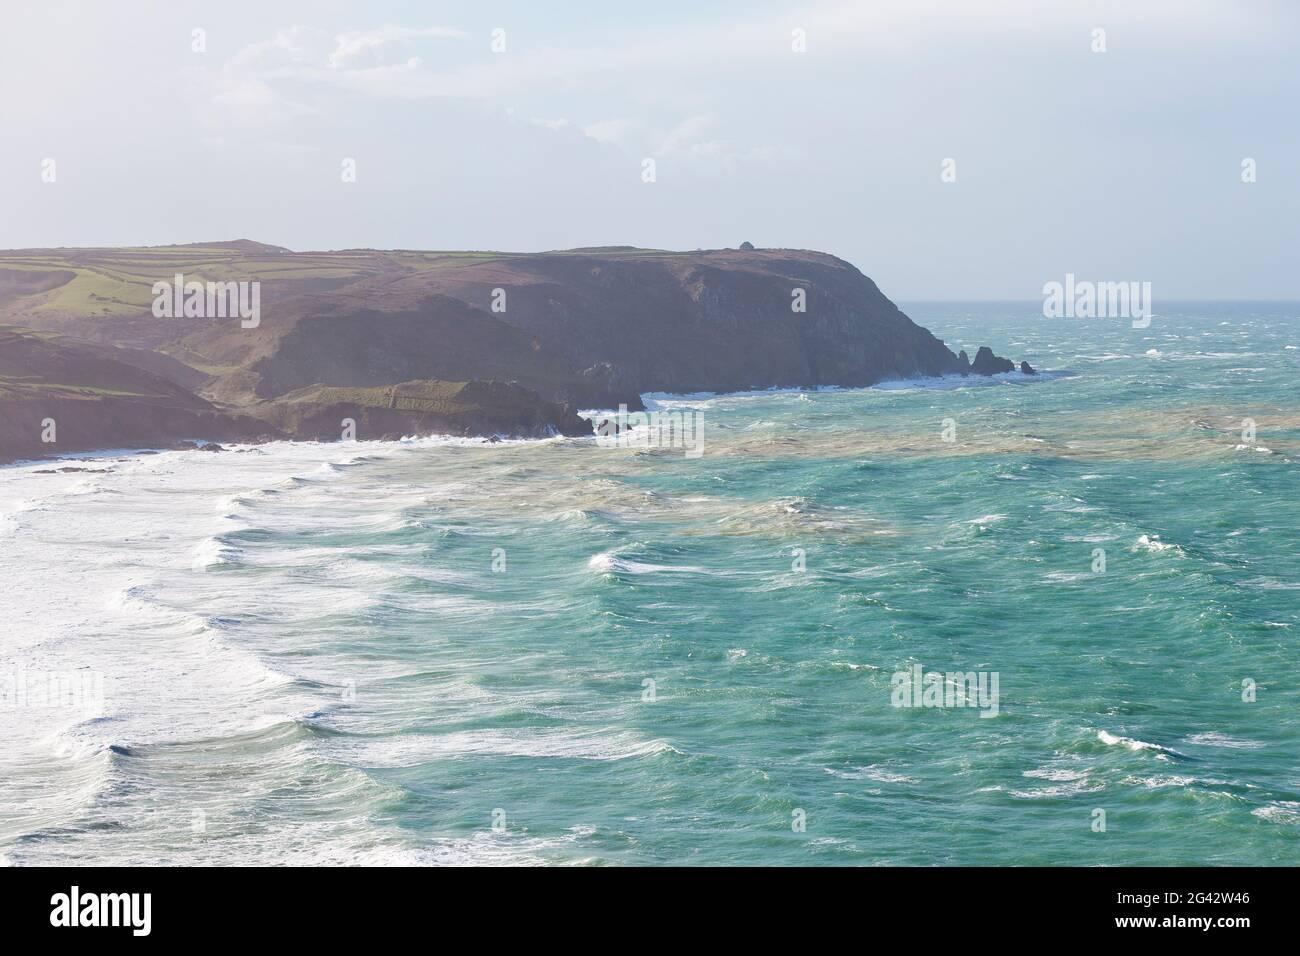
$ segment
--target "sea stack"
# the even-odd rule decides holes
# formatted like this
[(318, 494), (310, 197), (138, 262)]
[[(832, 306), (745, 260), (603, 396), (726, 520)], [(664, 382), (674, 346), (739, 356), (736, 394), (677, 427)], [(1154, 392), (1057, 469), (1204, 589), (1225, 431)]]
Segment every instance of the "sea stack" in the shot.
[(971, 366), (972, 372), (982, 375), (990, 375), (1014, 371), (1016, 365), (1010, 360), (996, 356), (988, 346), (981, 346), (978, 350), (975, 358)]

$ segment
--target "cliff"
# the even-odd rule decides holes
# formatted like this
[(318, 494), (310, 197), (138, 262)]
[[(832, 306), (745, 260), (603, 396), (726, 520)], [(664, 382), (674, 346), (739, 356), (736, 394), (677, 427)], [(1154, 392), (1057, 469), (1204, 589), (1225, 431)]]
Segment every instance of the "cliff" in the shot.
[(551, 400), (578, 407), (639, 407), (641, 392), (733, 391), (767, 387), (864, 386), (887, 380), (968, 371), (940, 340), (910, 320), (852, 265), (825, 254), (794, 251), (663, 253), (641, 250), (614, 250), (450, 258), (429, 267), (365, 278), (342, 289), (290, 298), (267, 317), (265, 339), (251, 355), (247, 338), (228, 328), (191, 344), (217, 363), (238, 362), (238, 372), (216, 379), (204, 393), (229, 402), (271, 398), (315, 382), (370, 387), (420, 378), (513, 380)]
[[(731, 391), (773, 387), (864, 386), (891, 379), (952, 374), (995, 374), (1015, 367), (983, 346), (973, 363), (908, 318), (857, 267), (828, 254), (802, 250), (758, 249), (675, 252), (616, 247), (531, 254), (354, 250), (308, 254), (243, 240), (161, 248), (25, 250), (0, 253), (0, 321), (68, 336), (60, 339), (10, 329), (4, 341), (10, 380), (0, 394), (0, 455), (49, 452), (31, 445), (31, 416), (55, 403), (71, 424), (60, 432), (59, 450), (157, 443), (176, 437), (233, 440), (259, 434), (336, 439), (342, 418), (353, 418), (370, 435), (444, 430), (454, 434), (577, 434), (586, 428), (575, 415), (577, 408), (641, 407), (641, 392)], [(152, 310), (154, 282), (171, 283), (178, 273), (187, 282), (257, 282), (262, 306), (251, 328), (237, 318), (157, 317)]]
[(340, 439), (342, 422), (352, 420), (355, 440), (396, 439), (406, 435), (436, 434), (459, 436), (504, 435), (514, 437), (547, 437), (558, 434), (573, 436), (591, 434), (591, 426), (576, 414), (557, 405), (539, 400), (534, 393), (521, 387), (498, 382), (449, 382), (424, 380), (405, 382), (392, 387), (352, 388), (316, 385), (296, 391), (267, 406), (263, 414), (287, 433), (299, 439), (331, 441)]
[(0, 461), (49, 456), (96, 449), (167, 446), (185, 438), (212, 441), (249, 441), (282, 436), (266, 423), (248, 416), (223, 411), (160, 375), (119, 361), (114, 349), (17, 328), (0, 326)]

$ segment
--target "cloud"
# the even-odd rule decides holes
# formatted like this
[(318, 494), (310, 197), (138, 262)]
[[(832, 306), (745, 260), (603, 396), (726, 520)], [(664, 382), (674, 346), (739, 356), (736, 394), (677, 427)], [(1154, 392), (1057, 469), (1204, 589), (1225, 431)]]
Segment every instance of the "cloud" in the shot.
[(338, 34), (335, 38), (335, 49), (329, 54), (328, 61), (330, 67), (336, 69), (347, 69), (365, 65), (377, 66), (383, 64), (384, 48), (394, 42), (427, 37), (460, 39), (466, 36), (465, 31), (449, 27), (412, 28), (392, 26), (386, 26), (366, 31), (352, 31)]
[(532, 124), (556, 131), (568, 128), (570, 125), (568, 120), (562, 117), (554, 119), (536, 117), (529, 120)]
[(676, 125), (660, 140), (657, 151), (661, 154), (670, 154), (683, 150), (693, 150), (704, 144), (701, 139), (702, 134), (716, 123), (711, 115), (697, 115), (689, 117)]
[[(423, 27), (384, 26), (368, 30), (331, 33), (323, 29), (295, 25), (279, 31), (270, 39), (249, 44), (225, 62), (209, 83), (211, 101), (236, 113), (239, 118), (253, 122), (275, 122), (291, 116), (322, 112), (305, 100), (313, 86), (339, 88), (377, 97), (421, 97), (441, 94), (438, 77), (424, 67), (425, 60), (416, 54), (422, 41), (465, 38), (465, 31), (447, 26)], [(291, 97), (284, 87), (294, 83), (298, 98)]]
[(603, 144), (612, 145), (621, 145), (626, 143), (630, 134), (643, 128), (644, 124), (638, 120), (626, 118), (617, 118), (588, 124), (582, 128), (583, 133), (589, 138)]

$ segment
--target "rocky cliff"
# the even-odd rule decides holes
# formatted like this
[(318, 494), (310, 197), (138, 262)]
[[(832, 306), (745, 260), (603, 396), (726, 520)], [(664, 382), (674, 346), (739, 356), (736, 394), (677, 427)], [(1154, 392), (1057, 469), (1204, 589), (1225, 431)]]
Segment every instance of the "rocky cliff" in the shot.
[(0, 461), (41, 457), (108, 448), (165, 447), (183, 439), (214, 441), (248, 441), (284, 437), (274, 427), (250, 416), (222, 410), (162, 376), (121, 362), (114, 349), (29, 330), (0, 326)]
[[(360, 386), (387, 385), (414, 378), (478, 378), (515, 381), (554, 401), (580, 407), (637, 406), (641, 392), (729, 391), (772, 387), (863, 386), (889, 379), (984, 371), (964, 365), (942, 342), (897, 309), (866, 276), (846, 262), (824, 254), (795, 251), (669, 253), (597, 250), (522, 256), (468, 257), (425, 269), (366, 278), (344, 289), (288, 299), (277, 314), (269, 314), (264, 352), (211, 385), (208, 394), (232, 400), (273, 397), (314, 382)], [(220, 362), (236, 359), (246, 344), (228, 328), (202, 344)]]
[[(63, 334), (61, 339), (10, 330), (1, 342), (9, 364), (0, 366), (0, 455), (35, 454), (30, 418), (55, 401), (71, 425), (60, 433), (60, 449), (153, 443), (168, 437), (232, 440), (259, 434), (333, 438), (342, 418), (354, 418), (373, 434), (445, 429), (457, 434), (572, 434), (584, 429), (577, 408), (641, 407), (642, 392), (730, 391), (772, 387), (867, 386), (883, 380), (949, 374), (995, 374), (1015, 367), (983, 346), (973, 363), (909, 319), (855, 266), (828, 254), (800, 250), (758, 249), (675, 252), (618, 247), (532, 254), (353, 251), (297, 254), (276, 246), (238, 241), (132, 250), (28, 250), (0, 253), (0, 321)], [(188, 282), (258, 282), (262, 309), (252, 328), (236, 319), (154, 315), (152, 285), (180, 275)]]

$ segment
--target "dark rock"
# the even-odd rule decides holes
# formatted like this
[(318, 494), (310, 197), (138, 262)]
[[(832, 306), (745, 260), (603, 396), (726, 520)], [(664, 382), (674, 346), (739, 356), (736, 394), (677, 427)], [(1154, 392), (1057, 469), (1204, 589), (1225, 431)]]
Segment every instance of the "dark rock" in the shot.
[(739, 249), (742, 251), (754, 251), (755, 248), (752, 243), (745, 241), (741, 243)]
[(970, 375), (970, 369), (971, 365), (970, 360), (966, 351), (962, 350), (958, 356), (958, 370), (962, 376)]
[(439, 434), (468, 436), (547, 437), (557, 434), (572, 436), (590, 435), (590, 425), (567, 405), (542, 399), (534, 392), (519, 385), (500, 382), (450, 382), (419, 380), (384, 387), (356, 388), (317, 385), (291, 393), (258, 409), (279, 428), (296, 439), (331, 441), (339, 438), (339, 423), (347, 418), (356, 422), (358, 439), (381, 438), (388, 441), (403, 435)]
[(169, 447), (173, 450), (193, 450), (211, 452), (222, 452), (226, 450), (223, 446), (215, 442), (209, 441), (205, 442), (189, 440), (180, 440), (172, 443)]
[(975, 359), (971, 365), (972, 373), (983, 375), (990, 375), (1014, 371), (1015, 367), (1014, 363), (1007, 359), (996, 356), (988, 346), (982, 346), (978, 349)]
[(1026, 361), (1022, 361), (1020, 364), (1020, 373), (1028, 375), (1033, 375), (1037, 374), (1036, 370)]

